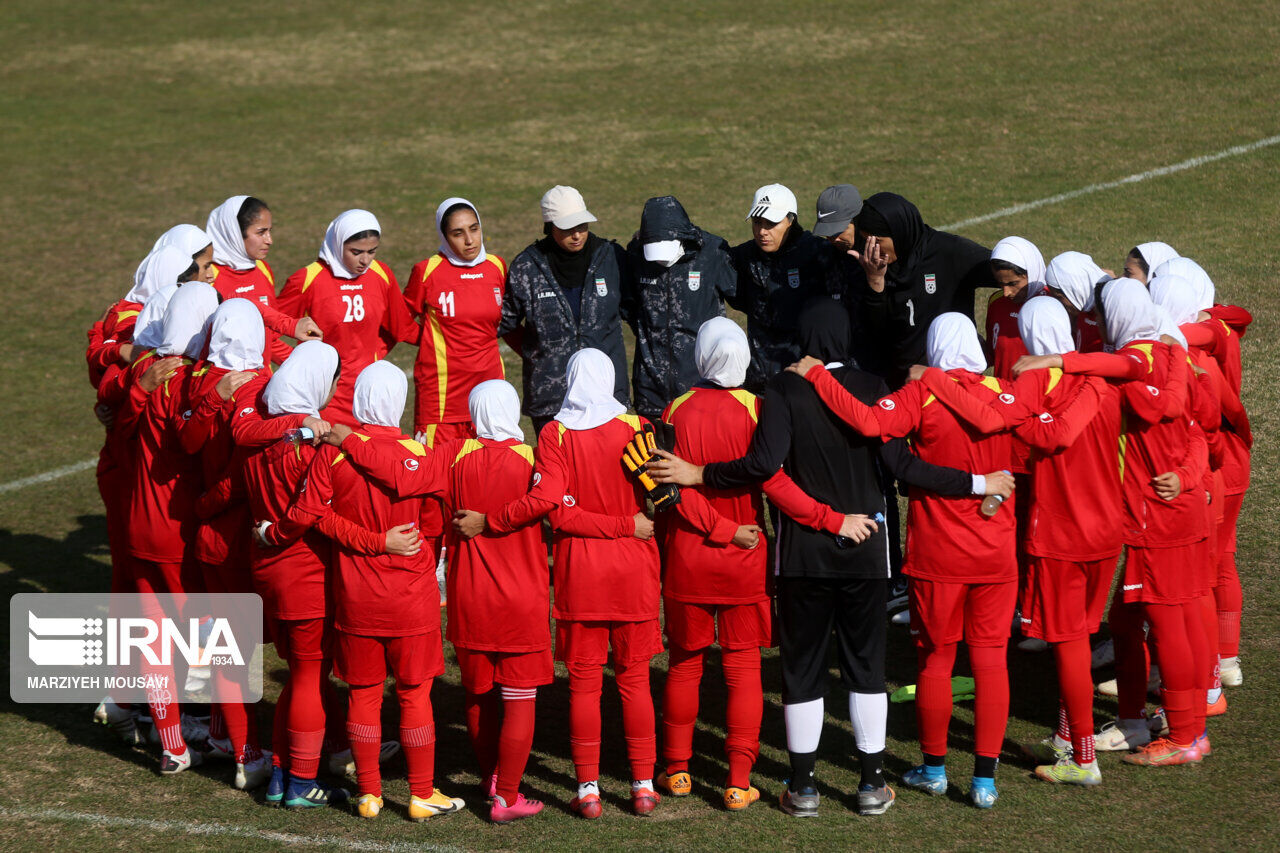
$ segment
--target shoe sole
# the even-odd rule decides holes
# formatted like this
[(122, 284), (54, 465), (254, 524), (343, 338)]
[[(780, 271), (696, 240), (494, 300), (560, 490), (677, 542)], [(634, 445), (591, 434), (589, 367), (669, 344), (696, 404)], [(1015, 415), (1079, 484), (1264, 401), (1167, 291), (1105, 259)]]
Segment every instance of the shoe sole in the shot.
[(896, 800), (896, 798), (884, 803), (877, 804), (875, 807), (866, 807), (859, 805), (857, 810), (859, 815), (864, 816), (874, 816), (884, 814), (893, 804)]

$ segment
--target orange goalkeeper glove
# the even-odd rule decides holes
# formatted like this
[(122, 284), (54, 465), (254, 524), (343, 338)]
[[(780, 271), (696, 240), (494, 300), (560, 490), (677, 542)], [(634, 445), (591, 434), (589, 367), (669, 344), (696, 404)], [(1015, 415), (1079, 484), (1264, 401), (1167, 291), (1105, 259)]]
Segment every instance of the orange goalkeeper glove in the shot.
[(657, 448), (653, 427), (647, 423), (642, 431), (636, 432), (632, 440), (626, 445), (622, 457), (625, 466), (639, 481), (657, 511), (664, 511), (673, 507), (680, 502), (680, 488), (674, 484), (656, 484), (646, 471), (647, 463), (652, 459)]

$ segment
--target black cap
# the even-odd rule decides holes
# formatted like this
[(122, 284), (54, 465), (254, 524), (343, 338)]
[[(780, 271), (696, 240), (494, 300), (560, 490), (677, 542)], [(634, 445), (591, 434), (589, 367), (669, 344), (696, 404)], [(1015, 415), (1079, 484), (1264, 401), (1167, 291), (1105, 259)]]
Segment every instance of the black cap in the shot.
[(851, 184), (841, 184), (829, 187), (820, 194), (817, 203), (817, 220), (811, 232), (820, 238), (829, 238), (841, 234), (861, 211), (863, 207), (863, 201), (858, 189)]

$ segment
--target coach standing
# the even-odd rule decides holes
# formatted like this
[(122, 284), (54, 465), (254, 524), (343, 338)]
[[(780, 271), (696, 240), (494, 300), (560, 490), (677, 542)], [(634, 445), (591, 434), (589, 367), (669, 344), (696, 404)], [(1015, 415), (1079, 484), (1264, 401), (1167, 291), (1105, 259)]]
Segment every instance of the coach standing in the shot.
[(885, 354), (884, 375), (891, 388), (902, 386), (911, 365), (925, 363), (927, 331), (937, 315), (954, 311), (973, 319), (975, 289), (998, 287), (989, 265), (990, 250), (966, 238), (934, 229), (925, 224), (917, 207), (900, 195), (881, 191), (867, 199), (853, 221), (856, 231), (856, 248), (849, 253), (859, 261), (866, 275), (866, 290), (859, 294), (865, 328), (875, 332), (876, 349)]

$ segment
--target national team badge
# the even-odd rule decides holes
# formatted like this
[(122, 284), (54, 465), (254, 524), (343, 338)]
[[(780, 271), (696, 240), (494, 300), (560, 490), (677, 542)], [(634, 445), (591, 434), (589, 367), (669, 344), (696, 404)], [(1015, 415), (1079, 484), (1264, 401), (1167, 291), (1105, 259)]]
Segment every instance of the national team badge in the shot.
[(690, 271), (688, 275), (688, 287), (691, 292), (697, 292), (700, 288), (700, 283), (701, 275), (699, 271)]
[(268, 297), (264, 295), (260, 296), (259, 295), (259, 300), (262, 304), (266, 305), (269, 304), (268, 301)]
[(493, 292), (496, 304), (500, 307), (502, 303), (502, 295), (500, 287), (494, 287)]
[(607, 295), (608, 291), (606, 280), (602, 277), (595, 277), (595, 289), (598, 296), (603, 297)]
[(798, 269), (790, 269), (787, 273), (787, 282), (789, 286), (794, 289), (798, 288), (800, 284), (800, 275)]
[(936, 293), (937, 286), (936, 285), (936, 274), (926, 274), (924, 277), (924, 283), (926, 294), (932, 294)]

